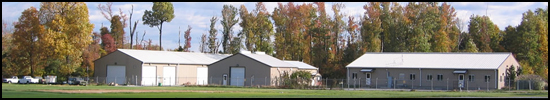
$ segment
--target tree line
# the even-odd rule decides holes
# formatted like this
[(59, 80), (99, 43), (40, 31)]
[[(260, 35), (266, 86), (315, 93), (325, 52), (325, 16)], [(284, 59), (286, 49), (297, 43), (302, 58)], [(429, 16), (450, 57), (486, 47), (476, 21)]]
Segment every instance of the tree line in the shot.
[[(296, 4), (292, 2), (280, 3), (274, 8), (273, 12), (269, 12), (262, 2), (257, 2), (254, 9), (248, 10), (243, 4), (238, 7), (231, 5), (224, 5), (220, 16), (213, 16), (210, 20), (210, 30), (200, 36), (199, 51), (203, 53), (211, 53), (234, 54), (242, 50), (246, 50), (254, 52), (264, 52), (277, 58), (287, 60), (297, 60), (318, 67), (323, 77), (334, 78), (345, 78), (345, 66), (366, 52), (512, 52), (514, 56), (521, 64), (521, 74), (534, 74), (547, 78), (548, 74), (548, 45), (547, 40), (548, 30), (548, 8), (539, 8), (524, 12), (521, 23), (516, 26), (511, 26), (501, 29), (486, 15), (471, 15), (469, 23), (465, 24), (457, 18), (455, 9), (447, 3), (431, 2), (410, 2), (404, 6), (394, 2), (369, 2), (363, 6), (364, 14), (358, 16), (346, 15), (340, 11), (347, 6), (338, 2), (330, 7), (332, 11), (325, 11), (325, 2), (319, 2)], [(105, 5), (98, 5), (107, 20), (111, 21), (110, 32), (108, 27), (102, 27), (99, 33), (92, 31), (93, 25), (89, 23), (87, 9), (84, 3), (66, 3), (42, 2), (39, 11), (32, 7), (24, 11), (19, 19), (14, 25), (13, 31), (9, 31), (7, 25), (3, 20), (2, 71), (3, 75), (77, 75), (84, 76), (93, 74), (93, 60), (112, 52), (118, 48), (133, 49), (163, 50), (162, 45), (151, 44), (151, 39), (143, 41), (145, 30), (140, 41), (135, 28), (139, 21), (134, 21), (132, 30), (132, 10), (130, 13), (130, 21), (126, 22), (128, 18), (121, 10), (119, 15), (113, 14), (109, 3)], [(168, 22), (175, 18), (172, 4), (164, 2), (155, 2), (151, 11), (145, 11), (141, 24), (159, 28), (159, 40), (162, 33), (162, 24)], [(189, 41), (193, 38), (189, 36), (193, 25), (189, 25), (184, 34), (184, 46), (170, 47), (169, 51), (178, 51), (187, 52), (191, 46)], [(126, 40), (125, 31), (126, 23), (130, 24), (130, 43)], [(223, 29), (216, 29), (215, 26), (218, 21), (222, 24)], [(243, 28), (236, 32), (231, 31), (237, 25)], [(215, 36), (219, 33), (223, 36), (219, 39)], [(83, 70), (88, 67), (88, 71)]]

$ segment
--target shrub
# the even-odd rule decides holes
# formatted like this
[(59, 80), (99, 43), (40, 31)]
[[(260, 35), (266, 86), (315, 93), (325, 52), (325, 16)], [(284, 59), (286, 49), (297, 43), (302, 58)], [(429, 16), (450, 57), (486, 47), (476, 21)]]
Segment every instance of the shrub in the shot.
[(526, 89), (541, 90), (545, 89), (545, 86), (547, 86), (547, 84), (541, 76), (535, 75), (530, 74), (528, 75), (520, 75), (516, 80), (518, 84), (519, 87), (516, 88), (522, 89)]

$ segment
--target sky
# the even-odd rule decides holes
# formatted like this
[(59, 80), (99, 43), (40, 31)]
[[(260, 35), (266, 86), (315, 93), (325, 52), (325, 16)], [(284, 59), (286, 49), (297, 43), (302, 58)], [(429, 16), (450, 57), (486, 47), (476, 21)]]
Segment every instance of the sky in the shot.
[[(173, 2), (175, 18), (170, 22), (163, 23), (162, 36), (162, 45), (164, 49), (176, 49), (179, 45), (183, 46), (185, 42), (183, 36), (188, 27), (191, 26), (191, 46), (190, 51), (199, 52), (200, 35), (204, 34), (208, 34), (210, 24), (210, 20), (213, 16), (217, 16), (218, 20), (215, 27), (218, 31), (218, 38), (221, 38), (222, 34), (220, 30), (224, 29), (220, 23), (221, 17), (221, 11), (224, 5), (232, 5), (238, 8), (243, 5), (250, 11), (254, 10), (256, 2)], [(455, 8), (456, 17), (460, 19), (463, 24), (463, 29), (467, 29), (470, 15), (488, 15), (493, 23), (498, 25), (499, 29), (503, 30), (508, 26), (516, 26), (520, 24), (523, 13), (529, 10), (533, 11), (538, 8), (544, 8), (548, 6), (548, 2), (446, 2)], [(159, 31), (157, 27), (151, 27), (142, 23), (142, 17), (145, 10), (152, 10), (153, 2), (113, 2), (112, 9), (114, 14), (119, 14), (121, 9), (128, 17), (133, 5), (132, 23), (139, 20), (136, 31), (139, 36), (140, 40), (145, 31), (144, 40), (152, 39), (152, 44), (158, 44), (159, 40)], [(9, 22), (13, 22), (17, 21), (23, 11), (33, 6), (40, 9), (40, 2), (2, 2), (2, 20)], [(89, 10), (89, 20), (94, 26), (93, 32), (98, 32), (102, 26), (109, 27), (110, 23), (101, 13), (101, 11), (97, 8), (99, 4), (105, 5), (108, 2), (86, 2)], [(327, 14), (332, 16), (334, 12), (330, 9), (333, 4), (342, 3), (346, 6), (341, 12), (346, 16), (348, 15), (357, 17), (362, 16), (365, 11), (362, 7), (368, 2), (325, 2)], [(272, 13), (278, 2), (263, 2), (269, 12)], [(242, 29), (237, 23), (233, 28), (234, 35)], [(127, 38), (129, 42), (129, 29), (127, 26), (124, 30)], [(294, 2), (294, 4), (313, 3), (311, 2)], [(405, 7), (407, 3), (400, 2), (401, 6)], [(288, 2), (280, 2), (285, 4)], [(179, 39), (181, 42), (177, 43)]]

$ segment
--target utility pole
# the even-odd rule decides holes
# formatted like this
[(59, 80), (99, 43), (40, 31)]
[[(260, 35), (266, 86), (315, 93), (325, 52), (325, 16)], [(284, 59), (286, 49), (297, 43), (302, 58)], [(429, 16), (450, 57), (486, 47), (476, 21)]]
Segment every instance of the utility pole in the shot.
[[(181, 27), (179, 27), (179, 31), (178, 40), (178, 46), (182, 46), (181, 45), (181, 41), (180, 43), (181, 37)], [(178, 47), (178, 48), (179, 48), (180, 47)]]

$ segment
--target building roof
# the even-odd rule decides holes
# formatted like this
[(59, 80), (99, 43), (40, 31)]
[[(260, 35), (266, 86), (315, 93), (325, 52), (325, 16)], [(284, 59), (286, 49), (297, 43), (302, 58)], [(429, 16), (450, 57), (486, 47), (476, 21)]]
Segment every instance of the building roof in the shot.
[(509, 53), (411, 53), (413, 52), (405, 53), (366, 53), (345, 67), (352, 68), (356, 67), (367, 68), (424, 68), (447, 69), (496, 69), (509, 57), (514, 57)]
[(297, 67), (299, 68), (297, 69), (319, 69), (315, 67), (305, 63), (298, 61), (293, 61), (283, 60), (283, 61), (293, 65)]
[(117, 50), (132, 57), (144, 63), (160, 63), (181, 64), (191, 64), (206, 65), (215, 62), (228, 56), (230, 55), (220, 54), (210, 54), (204, 53), (184, 52), (162, 51), (143, 50), (123, 49), (119, 49)]
[(238, 54), (241, 54), (255, 60), (265, 64), (272, 67), (297, 67), (289, 63), (287, 63), (281, 60), (269, 55), (267, 55), (264, 53), (256, 53), (244, 52), (242, 51)]

